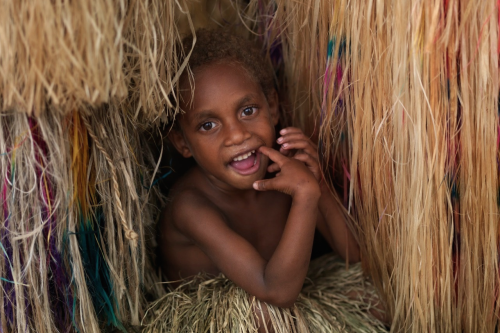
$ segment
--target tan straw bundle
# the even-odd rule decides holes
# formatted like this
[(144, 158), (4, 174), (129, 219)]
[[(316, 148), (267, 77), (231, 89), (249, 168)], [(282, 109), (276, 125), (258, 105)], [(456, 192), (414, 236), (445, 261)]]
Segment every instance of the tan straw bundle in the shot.
[[(392, 320), (392, 331), (493, 332), (499, 324), (499, 138), (499, 2), (494, 0), (392, 0), (388, 1), (360, 0), (252, 0), (248, 2), (207, 1), (207, 16), (192, 15), (211, 25), (247, 32), (261, 42), (276, 70), (276, 76), (291, 123), (317, 139), (326, 181), (336, 188), (361, 246), (364, 267), (381, 293)], [(144, 314), (147, 296), (154, 300), (164, 293), (145, 247), (155, 242), (151, 231), (158, 213), (154, 171), (159, 169), (140, 132), (178, 112), (174, 87), (186, 65), (177, 61), (177, 43), (183, 35), (201, 24), (191, 19), (192, 2), (152, 0), (2, 0), (0, 6), (0, 244), (0, 330), (48, 332), (71, 330), (97, 332), (106, 326), (125, 330), (128, 324), (137, 325)]]
[(149, 121), (159, 117), (170, 103), (168, 96), (173, 90), (179, 65), (176, 61), (175, 45), (179, 38), (174, 20), (175, 6), (181, 6), (181, 2), (154, 0), (141, 1), (135, 0), (91, 0), (75, 1), (53, 0), (5, 0), (0, 3), (0, 105), (2, 110), (13, 108), (19, 112), (38, 115), (52, 105), (51, 112), (65, 114), (88, 105), (97, 106), (111, 102), (133, 102), (135, 118), (141, 110)]
[(275, 14), (260, 31), (265, 30), (272, 37), (266, 46), (281, 44), (286, 86), (294, 124), (305, 129), (313, 136), (320, 132), (319, 146), (326, 178), (344, 194), (341, 200), (354, 219), (353, 228), (356, 232), (362, 249), (364, 266), (385, 297), (386, 305), (393, 315), (393, 331), (494, 332), (499, 314), (498, 229), (498, 186), (499, 16), (499, 4), (494, 1), (312, 1), (272, 1), (266, 11)]

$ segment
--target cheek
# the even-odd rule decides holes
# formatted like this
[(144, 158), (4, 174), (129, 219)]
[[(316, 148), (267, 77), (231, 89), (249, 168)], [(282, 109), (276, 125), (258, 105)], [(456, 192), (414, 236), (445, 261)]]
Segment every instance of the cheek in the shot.
[(267, 120), (266, 124), (261, 124), (263, 125), (262, 128), (263, 135), (271, 141), (271, 144), (273, 144), (276, 139), (276, 131), (271, 118)]
[(203, 140), (198, 140), (195, 142), (190, 142), (190, 147), (197, 147), (197, 149), (190, 149), (196, 162), (200, 165), (211, 165), (215, 163), (219, 158), (217, 148), (216, 150), (217, 145), (210, 140), (208, 137)]

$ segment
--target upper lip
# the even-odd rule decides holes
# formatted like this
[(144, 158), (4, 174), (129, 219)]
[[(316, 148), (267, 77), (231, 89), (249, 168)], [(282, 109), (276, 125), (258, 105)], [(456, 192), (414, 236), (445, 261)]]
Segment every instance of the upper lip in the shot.
[(260, 146), (258, 146), (256, 147), (247, 149), (239, 151), (240, 152), (236, 153), (230, 158), (229, 163), (230, 163), (237, 157), (250, 152), (253, 151), (257, 152), (257, 151)]

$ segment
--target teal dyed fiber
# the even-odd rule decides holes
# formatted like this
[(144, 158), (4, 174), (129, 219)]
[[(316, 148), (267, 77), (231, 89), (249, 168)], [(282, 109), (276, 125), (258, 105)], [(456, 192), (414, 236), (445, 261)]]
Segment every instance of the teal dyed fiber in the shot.
[(164, 179), (172, 173), (172, 170), (169, 170), (167, 173), (156, 179), (154, 181), (151, 186), (145, 186), (143, 182), (143, 177), (141, 173), (140, 177), (142, 186), (147, 190), (149, 190), (153, 187), (159, 183), (159, 181), (163, 180)]
[(96, 212), (96, 218), (92, 220), (85, 220), (81, 216), (80, 226), (79, 230), (76, 234), (81, 252), (82, 259), (86, 277), (87, 285), (89, 289), (97, 316), (108, 325), (112, 325), (126, 333), (126, 330), (117, 318), (114, 309), (118, 307), (112, 286), (109, 269), (105, 261), (101, 251), (101, 233), (100, 228), (103, 218), (99, 208)]
[[(0, 247), (4, 255), (4, 256), (8, 261), (10, 268), (11, 272), (12, 270), (12, 265), (8, 255), (2, 243), (0, 241)], [(15, 284), (17, 283), (14, 281), (9, 280), (3, 277), (0, 277), (0, 280), (10, 283)]]
[(499, 187), (497, 194), (497, 204), (500, 208), (500, 189)]
[[(336, 36), (333, 37), (333, 38), (329, 40), (327, 50), (327, 60), (330, 59), (333, 54), (336, 44)], [(346, 40), (345, 38), (341, 38), (340, 44), (338, 52), (338, 58), (341, 58), (344, 53), (346, 50)]]
[[(156, 178), (153, 182), (149, 187), (144, 185), (143, 176), (141, 172), (140, 174), (140, 179), (142, 187), (148, 191), (156, 185), (162, 180), (164, 179), (171, 174), (173, 170), (172, 165), (172, 158), (170, 158), (169, 163), (170, 170), (165, 174), (160, 176), (161, 177)], [(168, 149), (169, 154), (170, 153), (170, 149)]]
[(15, 282), (2, 277), (0, 277), (0, 280), (4, 281), (9, 283), (16, 284)]
[(453, 183), (452, 188), (451, 194), (452, 198), (457, 199), (455, 200), (459, 200), (459, 193), (456, 183)]
[(327, 60), (330, 59), (333, 53), (334, 44), (336, 39), (336, 38), (335, 36), (333, 40), (331, 38), (329, 41), (327, 51)]
[(455, 178), (450, 175), (448, 175), (448, 185), (451, 190), (451, 198), (455, 200), (459, 200), (460, 199), (460, 195), (458, 186), (456, 181)]

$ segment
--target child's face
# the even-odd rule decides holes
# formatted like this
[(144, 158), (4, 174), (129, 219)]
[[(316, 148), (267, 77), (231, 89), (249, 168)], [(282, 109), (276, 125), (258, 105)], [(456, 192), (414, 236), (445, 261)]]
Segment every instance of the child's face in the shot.
[(193, 156), (197, 163), (213, 184), (225, 189), (251, 189), (254, 181), (262, 179), (265, 175), (268, 163), (268, 158), (257, 151), (260, 146), (272, 147), (275, 139), (275, 126), (278, 121), (278, 109), (276, 93), (274, 92), (268, 101), (260, 86), (241, 66), (233, 64), (211, 64), (199, 68), (195, 73), (195, 87), (193, 100), (190, 104), (191, 92), (187, 91), (182, 95), (184, 102), (181, 106), (186, 113), (179, 118), (181, 131), (172, 131), (171, 140), (179, 152), (185, 157)]

